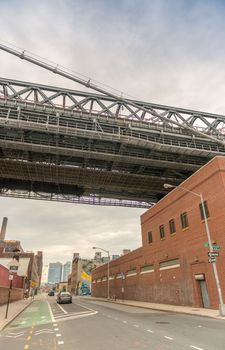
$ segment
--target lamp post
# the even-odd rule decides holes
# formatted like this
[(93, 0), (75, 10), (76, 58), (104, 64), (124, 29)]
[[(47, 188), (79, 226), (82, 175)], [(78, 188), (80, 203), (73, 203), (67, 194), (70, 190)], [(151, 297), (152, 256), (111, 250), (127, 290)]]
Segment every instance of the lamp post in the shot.
[(125, 275), (122, 271), (121, 273), (122, 281), (122, 300), (124, 303), (124, 296), (125, 288), (124, 287)]
[[(211, 236), (208, 224), (208, 222), (203, 199), (202, 193), (197, 193), (193, 191), (187, 189), (181, 186), (176, 186), (169, 184), (164, 184), (164, 188), (168, 189), (173, 188), (178, 188), (184, 191), (192, 194), (200, 198), (205, 227), (206, 232), (208, 240), (210, 250), (211, 254), (213, 252), (213, 248)], [(222, 292), (221, 289), (220, 282), (217, 269), (216, 262), (212, 262), (213, 270), (218, 294), (219, 302), (219, 310), (220, 316), (225, 316), (225, 306), (223, 302)]]
[(110, 299), (109, 286), (109, 264), (110, 258), (109, 251), (102, 248), (97, 247), (93, 247), (93, 249), (96, 249), (106, 252), (108, 256), (107, 271), (107, 282), (108, 280), (107, 289), (107, 297), (108, 301)]

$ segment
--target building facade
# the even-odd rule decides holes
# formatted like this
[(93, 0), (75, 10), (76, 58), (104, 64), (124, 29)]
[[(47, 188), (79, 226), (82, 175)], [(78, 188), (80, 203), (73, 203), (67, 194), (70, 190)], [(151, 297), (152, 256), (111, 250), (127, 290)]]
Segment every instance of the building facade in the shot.
[[(29, 290), (38, 288), (40, 283), (41, 275), (38, 275), (42, 273), (39, 271), (35, 253), (31, 252), (21, 252), (17, 255), (19, 255), (19, 268), (17, 274), (19, 276), (23, 277), (24, 279), (24, 283), (23, 287), (25, 290)], [(10, 261), (12, 260), (15, 253), (11, 252), (6, 252), (4, 253), (0, 253), (0, 264), (6, 267), (7, 268)]]
[[(0, 305), (6, 304), (7, 302), (9, 290), (10, 283), (9, 278), (9, 269), (4, 266), (0, 264)], [(23, 290), (24, 282), (24, 277), (18, 276), (16, 273), (13, 277), (12, 283), (12, 287), (10, 295), (10, 302), (22, 299), (24, 295), (24, 288)]]
[(52, 283), (52, 284), (61, 282), (62, 274), (62, 263), (60, 262), (54, 262), (56, 263), (51, 263), (49, 264), (48, 277), (48, 283)]
[[(225, 157), (216, 157), (171, 192), (141, 216), (142, 242), (142, 247), (115, 260), (110, 263), (110, 295), (118, 298), (197, 307), (218, 308), (219, 302), (217, 289), (212, 264), (208, 258), (209, 246), (206, 231), (206, 227), (199, 195), (201, 193), (203, 197), (205, 210), (213, 244), (218, 254), (216, 261), (223, 299), (225, 300), (225, 187)], [(107, 263), (92, 272), (92, 296), (107, 297)]]
[(63, 281), (68, 281), (68, 277), (71, 272), (71, 262), (69, 261), (64, 264), (63, 265), (63, 272), (62, 281), (65, 282)]
[(91, 290), (91, 276), (92, 270), (99, 266), (103, 265), (101, 254), (99, 253), (95, 254), (95, 255), (94, 259), (83, 259), (79, 257), (79, 253), (74, 253), (73, 258), (72, 265), (72, 269), (71, 273), (68, 277), (68, 291), (75, 295), (79, 295), (90, 294)]

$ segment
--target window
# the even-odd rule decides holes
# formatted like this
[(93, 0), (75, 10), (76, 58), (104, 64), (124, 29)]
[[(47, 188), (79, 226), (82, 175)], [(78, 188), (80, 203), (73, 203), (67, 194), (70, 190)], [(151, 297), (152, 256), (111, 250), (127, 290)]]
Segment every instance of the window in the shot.
[(174, 259), (170, 260), (169, 260), (161, 262), (160, 261), (159, 267), (160, 265), (160, 270), (164, 270), (174, 268), (180, 267), (180, 263), (179, 258)]
[[(210, 215), (209, 214), (208, 206), (206, 201), (203, 202), (206, 216), (207, 219)], [(202, 203), (200, 203), (199, 206), (201, 217), (202, 220), (204, 220), (204, 216)]]
[(172, 234), (176, 232), (175, 221), (176, 220), (172, 219), (169, 221), (170, 234)]
[(181, 224), (183, 229), (188, 227), (189, 225), (188, 221), (187, 212), (185, 212), (180, 215), (181, 220)]
[(129, 276), (133, 276), (137, 274), (136, 268), (134, 268), (129, 270), (128, 269), (126, 276), (127, 274), (127, 278)]
[(148, 242), (150, 245), (153, 241), (152, 232), (150, 232), (152, 231), (148, 232)]
[(160, 233), (160, 239), (161, 239), (165, 238), (165, 234), (164, 225), (160, 225), (159, 229)]
[(141, 267), (140, 269), (140, 273), (143, 274), (147, 273), (154, 272), (154, 265), (153, 264), (151, 265), (146, 265)]

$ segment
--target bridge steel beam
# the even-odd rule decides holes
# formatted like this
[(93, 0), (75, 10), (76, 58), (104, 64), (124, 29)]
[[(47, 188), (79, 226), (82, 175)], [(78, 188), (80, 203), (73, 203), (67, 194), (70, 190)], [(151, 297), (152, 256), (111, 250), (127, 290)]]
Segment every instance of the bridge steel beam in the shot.
[(145, 102), (119, 99), (103, 95), (65, 89), (0, 78), (0, 195), (77, 202), (107, 205), (119, 205), (139, 207), (149, 207), (166, 193), (162, 183), (168, 182), (177, 185), (215, 156), (225, 154), (224, 129), (224, 116), (147, 103)]

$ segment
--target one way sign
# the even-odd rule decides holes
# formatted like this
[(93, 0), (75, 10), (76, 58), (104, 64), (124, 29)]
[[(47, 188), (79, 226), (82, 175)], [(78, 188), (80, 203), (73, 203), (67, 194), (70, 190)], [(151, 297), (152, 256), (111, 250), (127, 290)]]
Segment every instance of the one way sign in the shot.
[(219, 252), (208, 252), (208, 257), (214, 258), (219, 256)]

